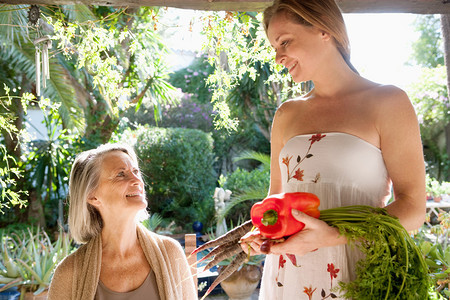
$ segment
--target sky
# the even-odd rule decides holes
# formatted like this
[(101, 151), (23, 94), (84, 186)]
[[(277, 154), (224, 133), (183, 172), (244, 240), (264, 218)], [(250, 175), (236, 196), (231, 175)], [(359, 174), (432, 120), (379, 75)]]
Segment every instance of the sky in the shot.
[(370, 80), (380, 83), (387, 84), (393, 84), (403, 88), (416, 80), (419, 74), (420, 67), (405, 66), (405, 64), (410, 58), (412, 54), (412, 43), (419, 38), (419, 33), (414, 30), (413, 22), (417, 16), (413, 14), (345, 14), (344, 19), (346, 23), (351, 47), (351, 61), (363, 76)]
[[(413, 22), (417, 15), (411, 14), (344, 14), (352, 52), (351, 61), (363, 77), (382, 84), (393, 84), (405, 89), (410, 83), (417, 80), (420, 68), (405, 65), (412, 53), (411, 45), (418, 37), (419, 33), (414, 31)], [(169, 28), (175, 34), (166, 41), (171, 48), (195, 51), (201, 49), (202, 37), (199, 33), (202, 27), (202, 22), (198, 17), (198, 12), (187, 10), (169, 8), (167, 13), (173, 17), (177, 15), (176, 27)], [(193, 26), (192, 32), (188, 31), (191, 21)], [(182, 62), (186, 63), (186, 57), (181, 57)], [(172, 59), (177, 64), (177, 57)]]

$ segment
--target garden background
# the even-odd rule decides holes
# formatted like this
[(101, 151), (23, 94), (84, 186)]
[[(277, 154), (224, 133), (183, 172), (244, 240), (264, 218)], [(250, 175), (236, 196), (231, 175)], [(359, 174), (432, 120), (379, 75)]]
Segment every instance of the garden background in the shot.
[[(5, 256), (0, 261), (0, 276), (15, 279), (15, 284), (39, 292), (47, 288), (55, 263), (74, 249), (67, 232), (67, 184), (71, 164), (76, 154), (106, 142), (125, 142), (134, 146), (138, 154), (145, 179), (151, 217), (147, 224), (152, 230), (172, 236), (193, 232), (194, 221), (203, 223), (202, 234), (214, 234), (223, 217), (229, 229), (248, 219), (251, 205), (266, 196), (269, 180), (270, 126), (275, 110), (282, 102), (312, 88), (310, 83), (294, 84), (285, 70), (273, 63), (273, 52), (260, 25), (261, 14), (249, 12), (189, 12), (188, 17), (179, 10), (155, 7), (118, 9), (98, 6), (58, 6), (0, 5), (0, 117), (1, 141), (0, 184), (0, 228), (2, 253), (18, 259), (15, 273), (8, 268), (9, 261)], [(409, 46), (410, 54), (402, 63), (417, 71), (413, 81), (401, 86), (410, 96), (419, 118), (426, 162), (429, 198), (448, 198), (450, 174), (448, 135), (450, 115), (439, 15), (417, 15), (409, 26), (415, 38)], [(415, 237), (428, 256), (436, 285), (433, 289), (443, 296), (448, 294), (450, 250), (447, 246), (447, 214), (442, 214), (439, 219), (432, 220), (433, 228), (426, 226)], [(218, 214), (215, 209), (214, 194), (218, 186), (233, 192), (225, 209)], [(48, 79), (39, 77), (39, 87), (36, 81), (36, 52), (41, 64), (48, 45)], [(384, 79), (370, 74), (371, 68), (362, 67), (362, 74), (375, 81)], [(388, 60), (390, 53), (383, 52), (377, 57), (366, 56), (366, 60)], [(37, 274), (36, 258), (40, 252), (44, 258)], [(369, 40), (383, 33), (371, 32), (365, 37)], [(376, 15), (380, 22), (393, 16)], [(348, 27), (355, 17), (348, 15)], [(397, 41), (385, 41), (387, 46)], [(45, 252), (39, 245), (47, 245)], [(180, 39), (180, 31), (186, 35)]]

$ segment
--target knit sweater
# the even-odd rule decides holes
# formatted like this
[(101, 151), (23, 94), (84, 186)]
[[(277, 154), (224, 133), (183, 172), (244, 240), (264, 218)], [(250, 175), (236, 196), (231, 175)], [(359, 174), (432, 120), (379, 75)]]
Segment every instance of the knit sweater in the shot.
[[(151, 268), (155, 272), (157, 284), (161, 300), (194, 300), (198, 299), (197, 292), (185, 255), (180, 244), (174, 239), (156, 234), (151, 232), (139, 224), (137, 228), (138, 239)], [(94, 298), (99, 280), (100, 274), (102, 255), (102, 246), (101, 235), (98, 235), (87, 243), (83, 245), (73, 253), (65, 258), (56, 268), (49, 290), (48, 296), (48, 300), (90, 300)]]

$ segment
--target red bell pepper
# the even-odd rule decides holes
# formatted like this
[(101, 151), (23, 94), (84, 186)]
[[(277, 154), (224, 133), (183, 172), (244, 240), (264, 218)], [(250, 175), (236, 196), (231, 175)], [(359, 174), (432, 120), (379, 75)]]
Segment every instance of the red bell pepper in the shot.
[(254, 226), (257, 227), (262, 235), (269, 239), (279, 239), (283, 237), (286, 237), (298, 232), (304, 228), (304, 223), (298, 221), (292, 216), (291, 211), (292, 209), (296, 209), (305, 213), (312, 217), (319, 218), (320, 212), (318, 209), (320, 202), (319, 198), (315, 195), (311, 193), (301, 192), (296, 192), (294, 193), (286, 193), (276, 194), (269, 196), (262, 201), (255, 203), (251, 209), (251, 219)]

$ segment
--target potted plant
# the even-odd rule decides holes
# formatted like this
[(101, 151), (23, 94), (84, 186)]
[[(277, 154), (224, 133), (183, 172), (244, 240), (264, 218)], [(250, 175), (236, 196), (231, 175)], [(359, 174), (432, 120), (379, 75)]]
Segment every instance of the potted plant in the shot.
[(425, 260), (429, 268), (431, 278), (434, 285), (430, 290), (430, 299), (448, 299), (450, 296), (450, 249), (449, 242), (450, 234), (449, 230), (450, 220), (450, 213), (442, 211), (438, 217), (438, 224), (428, 229), (427, 227), (415, 234), (414, 238), (416, 243), (420, 248), (426, 260)]
[[(252, 295), (258, 286), (262, 276), (262, 263), (264, 259), (264, 255), (259, 255), (255, 256), (251, 256), (248, 262), (244, 263), (242, 266), (226, 279), (221, 282), (220, 284), (225, 292), (228, 296), (230, 300), (250, 300)], [(231, 259), (229, 259), (219, 264), (218, 271), (220, 275), (225, 266), (231, 262)]]
[[(218, 273), (217, 277), (208, 289), (208, 291), (204, 294), (202, 299), (211, 292), (214, 287), (219, 284), (228, 296), (230, 300), (250, 300), (252, 295), (259, 284), (262, 274), (262, 266), (265, 256), (266, 255), (258, 255), (249, 257), (241, 266), (225, 279), (221, 279), (221, 273), (228, 274), (227, 267), (234, 263), (233, 261), (237, 255), (233, 255), (218, 262), (214, 263), (216, 257), (205, 260), (203, 258), (209, 257), (214, 249), (210, 250), (205, 249), (198, 253), (200, 256), (198, 267), (208, 268), (209, 265), (213, 265), (210, 270)], [(215, 236), (212, 232), (209, 235), (210, 240), (214, 240)], [(220, 252), (215, 255), (221, 256)], [(246, 254), (242, 252), (242, 253), (238, 255)], [(232, 252), (235, 250), (229, 250)]]
[(0, 291), (13, 287), (17, 287), (21, 294), (20, 299), (46, 299), (47, 292), (55, 267), (62, 259), (68, 255), (71, 250), (71, 241), (68, 235), (62, 233), (58, 235), (58, 239), (52, 243), (46, 232), (37, 229), (35, 233), (33, 229), (28, 229), (28, 231), (18, 235), (4, 239), (3, 246), (7, 251), (4, 251), (3, 260), (3, 264), (7, 273), (3, 272), (11, 281), (0, 289)]
[(11, 257), (11, 250), (14, 249), (17, 251), (17, 244), (9, 236), (1, 234), (0, 237), (0, 247), (1, 251), (0, 264), (0, 299), (16, 300), (20, 294), (17, 290), (16, 284), (18, 284), (21, 280), (19, 269), (15, 261)]
[(445, 182), (441, 183), (437, 180), (433, 178), (431, 178), (427, 173), (426, 180), (426, 193), (432, 195), (434, 202), (438, 202), (437, 203), (441, 202), (443, 195), (444, 195), (448, 194), (449, 190), (448, 183)]

